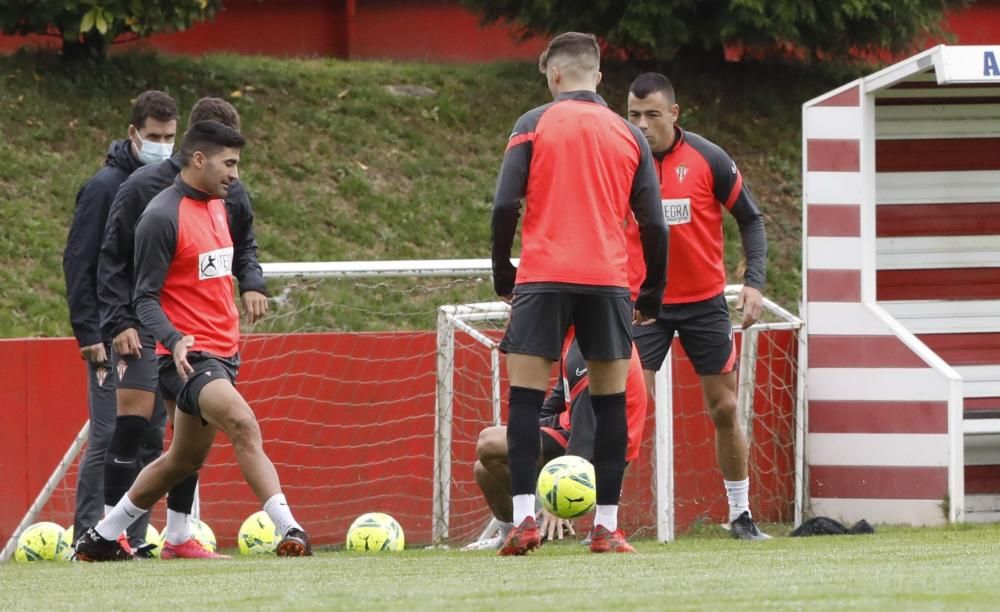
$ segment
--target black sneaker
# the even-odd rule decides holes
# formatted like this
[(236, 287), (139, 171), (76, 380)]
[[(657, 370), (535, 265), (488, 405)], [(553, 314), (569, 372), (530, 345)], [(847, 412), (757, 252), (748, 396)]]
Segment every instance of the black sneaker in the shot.
[(744, 511), (734, 520), (730, 524), (730, 532), (732, 538), (742, 540), (767, 540), (772, 538), (760, 531), (755, 523), (752, 519), (748, 511)]
[(286, 534), (279, 543), (276, 549), (277, 556), (292, 557), (311, 556), (313, 554), (309, 537), (306, 532), (300, 529), (292, 528)]
[(129, 549), (124, 548), (119, 540), (109, 540), (104, 538), (97, 533), (95, 528), (91, 527), (78, 539), (74, 547), (75, 551), (75, 558), (80, 561), (93, 562), (116, 561), (130, 561), (135, 559), (134, 553)]

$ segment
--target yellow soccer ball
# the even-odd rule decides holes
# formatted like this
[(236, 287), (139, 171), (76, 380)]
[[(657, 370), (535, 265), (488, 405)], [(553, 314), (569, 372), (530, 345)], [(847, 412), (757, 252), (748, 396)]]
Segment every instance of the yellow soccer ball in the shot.
[(575, 519), (588, 513), (596, 506), (596, 480), (593, 465), (587, 460), (577, 456), (568, 455), (556, 458), (547, 463), (540, 472), (537, 484), (537, 494), (544, 508), (551, 513), (563, 519)]
[(273, 554), (280, 540), (275, 527), (269, 516), (263, 511), (258, 511), (246, 519), (239, 530), (238, 543), (240, 553), (244, 555)]
[(212, 529), (203, 521), (199, 519), (192, 519), (191, 524), (191, 530), (194, 538), (207, 550), (211, 552), (216, 552), (217, 548), (217, 542), (216, 537)]
[(17, 542), (14, 558), (17, 562), (50, 561), (65, 558), (63, 548), (65, 531), (60, 525), (50, 522), (40, 522), (32, 525), (22, 532)]
[(402, 551), (405, 545), (405, 538), (403, 530), (397, 521), (390, 515), (383, 513), (366, 513), (357, 518), (351, 525), (347, 533), (345, 546), (347, 550), (370, 552), (391, 551)]

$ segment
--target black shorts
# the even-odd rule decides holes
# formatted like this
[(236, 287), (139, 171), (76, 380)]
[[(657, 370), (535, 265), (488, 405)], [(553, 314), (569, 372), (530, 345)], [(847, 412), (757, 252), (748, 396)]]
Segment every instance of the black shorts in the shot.
[(738, 366), (729, 309), (723, 293), (707, 300), (691, 303), (662, 305), (655, 324), (647, 326), (634, 326), (633, 331), (634, 339), (644, 370), (656, 371), (660, 369), (669, 351), (675, 331), (679, 334), (681, 343), (697, 374), (701, 376), (724, 374), (734, 371)]
[(597, 288), (596, 292), (588, 292), (587, 287), (578, 286), (572, 290), (520, 291), (520, 286), (515, 288), (508, 325), (499, 349), (506, 353), (525, 354), (539, 356), (555, 361), (560, 359), (565, 336), (570, 325), (575, 325), (577, 342), (585, 359), (603, 361), (627, 359), (631, 356), (632, 330), (631, 322), (633, 307), (626, 290), (622, 289), (622, 295), (613, 295), (615, 288)]
[(159, 367), (158, 358), (155, 352), (156, 342), (154, 338), (140, 329), (139, 333), (140, 341), (142, 347), (140, 356), (123, 356), (112, 350), (112, 359), (118, 388), (142, 390), (154, 393), (158, 390)]
[(222, 358), (199, 352), (188, 353), (188, 361), (194, 370), (185, 383), (180, 377), (171, 356), (161, 355), (159, 359), (159, 388), (164, 400), (176, 402), (178, 408), (187, 414), (201, 418), (201, 413), (198, 402), (201, 391), (207, 384), (222, 377), (235, 386), (240, 361), (238, 355), (228, 358)]

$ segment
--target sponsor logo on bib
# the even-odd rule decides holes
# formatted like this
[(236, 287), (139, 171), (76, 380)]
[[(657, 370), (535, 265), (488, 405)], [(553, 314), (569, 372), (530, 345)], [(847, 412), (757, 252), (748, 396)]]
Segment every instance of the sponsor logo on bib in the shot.
[(232, 246), (223, 248), (199, 254), (199, 280), (205, 280), (231, 276), (233, 251)]
[(691, 209), (690, 198), (676, 198), (674, 199), (662, 199), (661, 202), (665, 221), (667, 225), (689, 224), (691, 220)]

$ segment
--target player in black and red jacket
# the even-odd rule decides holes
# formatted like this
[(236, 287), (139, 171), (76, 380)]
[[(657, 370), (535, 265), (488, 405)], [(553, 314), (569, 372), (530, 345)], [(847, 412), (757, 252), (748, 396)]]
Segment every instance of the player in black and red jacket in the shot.
[(239, 315), (233, 300), (233, 245), (223, 199), (238, 176), (237, 168), (244, 139), (237, 131), (213, 120), (190, 125), (181, 147), (182, 169), (172, 186), (155, 197), (137, 223), (135, 243), (135, 310), (141, 323), (157, 341), (156, 353), (160, 356), (159, 386), (165, 402), (176, 404), (173, 443), (164, 455), (142, 470), (131, 488), (101, 522), (81, 536), (76, 545), (77, 558), (89, 561), (129, 559), (131, 555), (116, 540), (117, 534), (146, 511), (173, 486), (201, 467), (220, 429), (230, 439), (243, 474), (282, 538), (276, 549), (278, 556), (302, 556), (312, 554), (309, 538), (291, 514), (273, 464), (263, 451), (261, 431), (252, 410), (234, 386), (239, 365)]
[[(737, 360), (728, 306), (725, 297), (726, 274), (723, 258), (723, 209), (733, 215), (739, 227), (746, 261), (745, 283), (735, 306), (743, 311), (742, 326), (745, 330), (761, 317), (767, 249), (766, 236), (761, 212), (733, 159), (718, 145), (676, 125), (679, 112), (671, 82), (661, 73), (649, 73), (639, 76), (630, 87), (628, 99), (628, 119), (645, 134), (655, 159), (664, 218), (670, 228), (668, 282), (656, 324), (634, 328), (634, 340), (640, 355), (649, 393), (653, 393), (653, 376), (665, 359), (676, 332), (701, 381), (708, 412), (715, 426), (717, 457), (729, 501), (729, 520), (733, 537), (744, 539), (766, 539), (752, 520), (749, 505), (748, 446), (737, 416)], [(630, 276), (639, 277), (644, 273), (637, 230), (630, 228)]]

